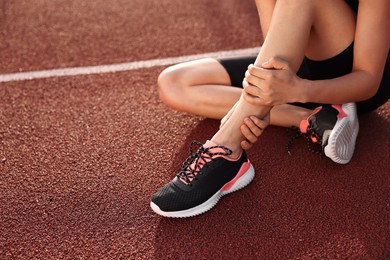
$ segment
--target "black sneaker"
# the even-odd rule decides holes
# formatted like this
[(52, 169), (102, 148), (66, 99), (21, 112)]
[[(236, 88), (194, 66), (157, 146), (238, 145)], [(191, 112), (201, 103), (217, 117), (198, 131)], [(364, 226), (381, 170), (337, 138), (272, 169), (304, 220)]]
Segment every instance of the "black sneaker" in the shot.
[[(213, 208), (222, 196), (240, 189), (244, 187), (250, 183), (254, 177), (254, 169), (247, 157), (245, 151), (236, 160), (226, 157), (233, 152), (226, 147), (220, 146), (208, 141), (203, 145), (196, 141), (192, 141), (190, 148), (190, 155), (181, 166), (180, 170), (174, 179), (163, 187), (156, 193), (153, 196), (150, 204), (152, 209), (158, 214), (167, 217), (189, 217), (201, 214)], [(199, 145), (200, 147), (195, 153), (193, 150), (193, 145)]]
[(324, 105), (315, 109), (314, 113), (308, 117), (308, 119), (302, 121), (300, 127), (300, 131), (309, 138), (313, 143), (317, 143), (321, 145), (323, 153), (332, 160), (337, 163), (344, 164), (348, 163), (351, 159), (353, 155), (356, 141), (359, 130), (359, 125), (357, 116), (356, 103), (348, 103), (341, 105)]

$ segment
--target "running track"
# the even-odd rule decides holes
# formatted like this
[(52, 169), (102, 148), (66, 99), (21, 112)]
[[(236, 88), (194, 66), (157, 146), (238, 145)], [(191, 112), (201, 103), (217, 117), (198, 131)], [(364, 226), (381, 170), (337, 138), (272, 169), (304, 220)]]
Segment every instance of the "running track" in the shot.
[[(389, 234), (390, 104), (360, 118), (361, 129), (354, 158), (350, 164), (341, 166), (307, 152), (304, 140), (296, 141), (291, 158), (284, 149), (288, 138), (283, 128), (270, 127), (249, 154), (257, 174), (254, 181), (247, 188), (223, 198), (217, 206), (208, 213), (189, 219), (166, 219), (153, 214), (149, 206), (150, 195), (173, 177), (178, 166), (186, 158), (189, 144), (194, 138), (204, 142), (218, 129), (218, 122), (169, 110), (158, 101), (156, 78), (165, 65), (113, 72), (1, 82), (0, 90), (0, 259), (290, 259), (389, 259)], [(135, 0), (53, 1), (49, 0), (3, 0), (0, 5), (0, 77), (13, 73), (119, 64), (184, 56), (258, 47), (261, 43), (257, 16), (253, 0), (232, 0), (219, 1)]]

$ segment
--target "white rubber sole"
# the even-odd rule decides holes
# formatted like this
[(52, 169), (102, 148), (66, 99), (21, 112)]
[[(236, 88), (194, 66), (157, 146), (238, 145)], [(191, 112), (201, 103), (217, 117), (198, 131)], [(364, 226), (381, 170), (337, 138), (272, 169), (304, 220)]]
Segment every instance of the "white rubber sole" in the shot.
[(338, 120), (333, 129), (329, 137), (327, 146), (324, 149), (325, 155), (335, 162), (340, 164), (344, 164), (348, 163), (351, 159), (353, 155), (355, 148), (356, 141), (359, 130), (359, 124), (357, 116), (356, 103), (348, 103), (342, 105), (342, 109), (347, 115), (347, 116)]
[(185, 210), (181, 211), (169, 212), (162, 211), (155, 203), (151, 202), (150, 205), (153, 211), (158, 214), (165, 217), (170, 217), (179, 218), (190, 217), (198, 215), (204, 213), (214, 207), (218, 202), (221, 197), (228, 194), (238, 190), (246, 186), (253, 180), (255, 173), (253, 166), (252, 167), (251, 163), (249, 168), (228, 190), (223, 190), (223, 188), (216, 193), (209, 199), (203, 203), (195, 207)]

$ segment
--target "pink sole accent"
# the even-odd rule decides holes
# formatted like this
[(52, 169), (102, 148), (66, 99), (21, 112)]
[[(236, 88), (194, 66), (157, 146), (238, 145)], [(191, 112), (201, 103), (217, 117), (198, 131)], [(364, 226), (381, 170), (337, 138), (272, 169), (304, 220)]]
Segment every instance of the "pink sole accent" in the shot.
[(343, 118), (348, 116), (343, 110), (341, 105), (332, 105), (332, 107), (336, 109), (337, 111), (338, 109), (339, 114), (336, 116), (339, 118)]
[(234, 179), (233, 179), (229, 182), (224, 185), (221, 189), (221, 191), (228, 191), (236, 182), (236, 181), (248, 171), (250, 167), (250, 163), (249, 161), (245, 163), (244, 162), (240, 169), (238, 173), (235, 177)]

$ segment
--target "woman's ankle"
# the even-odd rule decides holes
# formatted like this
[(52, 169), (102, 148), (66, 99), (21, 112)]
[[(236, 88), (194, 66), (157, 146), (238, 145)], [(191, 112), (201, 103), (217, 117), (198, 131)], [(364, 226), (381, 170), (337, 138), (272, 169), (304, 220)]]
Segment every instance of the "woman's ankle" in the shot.
[(238, 139), (236, 140), (232, 138), (224, 138), (224, 136), (222, 135), (218, 135), (218, 133), (212, 137), (210, 141), (218, 145), (220, 145), (224, 146), (232, 151), (232, 154), (228, 155), (228, 157), (234, 159), (238, 158), (241, 154), (242, 153), (241, 140)]

